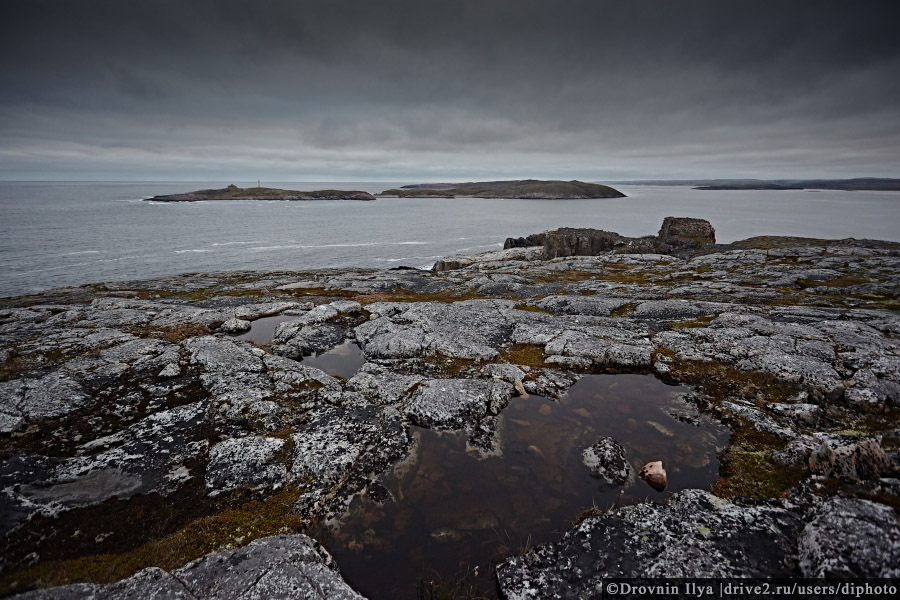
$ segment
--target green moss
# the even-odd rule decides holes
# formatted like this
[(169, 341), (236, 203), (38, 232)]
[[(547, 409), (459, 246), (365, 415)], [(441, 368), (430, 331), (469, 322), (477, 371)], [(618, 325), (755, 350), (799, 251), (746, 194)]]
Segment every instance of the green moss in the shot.
[(524, 303), (518, 303), (513, 308), (517, 310), (527, 311), (532, 312), (550, 314), (556, 314), (552, 312), (552, 311)]
[(178, 343), (191, 337), (197, 337), (211, 334), (212, 332), (210, 328), (202, 324), (187, 324), (167, 327), (136, 326), (128, 328), (128, 332), (139, 337), (162, 339), (171, 343)]
[(234, 508), (227, 508), (218, 514), (198, 519), (168, 536), (152, 541), (120, 554), (108, 554), (88, 556), (76, 559), (49, 561), (6, 574), (0, 580), (0, 590), (8, 593), (80, 582), (95, 583), (108, 583), (127, 577), (142, 569), (153, 566), (168, 570), (176, 569), (203, 555), (244, 545), (255, 539), (277, 534), (302, 531), (304, 525), (300, 517), (291, 513), (291, 506), (299, 497), (302, 492), (299, 488), (287, 487), (267, 499), (250, 501)]
[(425, 363), (437, 367), (443, 376), (450, 378), (458, 377), (469, 373), (475, 364), (474, 360), (456, 357), (451, 357), (438, 353), (425, 357)]
[(600, 274), (579, 270), (567, 270), (565, 271), (557, 271), (538, 276), (532, 278), (535, 282), (544, 283), (560, 283), (577, 282), (590, 280), (594, 280), (602, 278)]
[(626, 303), (610, 311), (610, 317), (623, 317), (628, 315), (632, 313), (636, 308), (635, 304), (630, 303)]
[(581, 289), (577, 292), (584, 296), (592, 296), (596, 294), (596, 290), (588, 289)]
[(545, 367), (543, 346), (531, 344), (516, 344), (499, 350), (498, 362), (527, 366), (535, 368)]
[(720, 477), (711, 487), (712, 493), (725, 498), (744, 497), (773, 498), (782, 496), (801, 481), (807, 475), (807, 469), (800, 467), (786, 467), (772, 460), (772, 453), (783, 448), (786, 443), (774, 435), (756, 430), (750, 423), (741, 418), (736, 418), (734, 425), (734, 430), (729, 445), (721, 456)]
[(822, 281), (803, 279), (797, 281), (797, 285), (803, 289), (807, 288), (824, 286), (826, 287), (843, 288), (860, 285), (873, 282), (870, 278), (851, 275), (845, 275), (826, 281)]
[(711, 315), (709, 316), (704, 316), (693, 319), (677, 322), (671, 324), (672, 329), (704, 328), (711, 322), (717, 318), (717, 315)]
[(376, 302), (439, 302), (450, 303), (475, 299), (484, 299), (491, 297), (475, 293), (474, 287), (461, 292), (456, 292), (452, 290), (445, 290), (438, 292), (423, 293), (399, 288), (393, 291), (359, 295), (354, 299), (364, 305)]
[[(730, 395), (744, 397), (755, 401), (758, 394), (762, 394), (766, 402), (784, 402), (799, 391), (799, 386), (780, 381), (771, 374), (754, 371), (740, 371), (729, 365), (711, 361), (683, 361), (677, 360), (672, 364), (671, 373), (681, 381), (688, 384), (701, 386), (706, 394), (719, 401)], [(665, 349), (658, 348), (656, 353), (664, 353)]]

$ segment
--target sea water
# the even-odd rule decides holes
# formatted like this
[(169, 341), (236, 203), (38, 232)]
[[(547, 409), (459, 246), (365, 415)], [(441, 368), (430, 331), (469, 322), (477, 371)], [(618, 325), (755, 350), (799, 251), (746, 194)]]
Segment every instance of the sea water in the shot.
[[(701, 191), (683, 187), (619, 186), (628, 198), (583, 200), (447, 199), (380, 198), (374, 202), (346, 201), (276, 202), (256, 201), (216, 201), (192, 203), (153, 203), (143, 199), (158, 195), (221, 187), (233, 182), (142, 183), (124, 182), (0, 182), (0, 296), (18, 295), (66, 285), (150, 278), (180, 273), (225, 270), (295, 270), (350, 267), (385, 268), (404, 266), (428, 268), (440, 257), (456, 253), (476, 253), (501, 248), (505, 238), (564, 226), (600, 228), (631, 236), (656, 234), (664, 216), (704, 217), (715, 226), (720, 243), (763, 234), (836, 238), (853, 237), (900, 241), (900, 192), (792, 191)], [(403, 184), (398, 182), (266, 182), (266, 186), (302, 190), (325, 189), (360, 189), (374, 193)]]

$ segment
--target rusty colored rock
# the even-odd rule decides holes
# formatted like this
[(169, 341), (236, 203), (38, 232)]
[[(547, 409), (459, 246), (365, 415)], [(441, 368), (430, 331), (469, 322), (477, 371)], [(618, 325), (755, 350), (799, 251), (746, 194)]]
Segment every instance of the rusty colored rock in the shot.
[(639, 475), (641, 479), (647, 483), (657, 491), (662, 491), (666, 488), (667, 482), (666, 472), (661, 461), (655, 461), (646, 464), (642, 468)]

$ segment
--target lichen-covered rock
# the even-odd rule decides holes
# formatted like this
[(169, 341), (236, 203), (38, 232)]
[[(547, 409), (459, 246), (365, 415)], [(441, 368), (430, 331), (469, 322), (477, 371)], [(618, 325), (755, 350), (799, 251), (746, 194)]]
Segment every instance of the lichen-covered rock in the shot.
[(294, 505), (294, 511), (308, 518), (329, 517), (380, 474), (407, 453), (410, 443), (408, 429), (401, 424), (399, 412), (388, 408), (380, 410), (373, 406), (350, 406), (345, 409), (326, 407), (312, 412), (308, 421), (290, 436), (294, 445), (290, 477), (304, 487), (304, 493)]
[(812, 520), (804, 527), (799, 539), (800, 568), (804, 577), (853, 578), (900, 578), (900, 529), (895, 512), (889, 507), (865, 500), (837, 498), (823, 503), (815, 510)]
[[(61, 459), (24, 458), (7, 464), (0, 472), (0, 490), (9, 512), (4, 512), (3, 529), (12, 529), (21, 519), (34, 514), (52, 515), (74, 508), (98, 504), (113, 497), (128, 498), (137, 494), (157, 493), (167, 497), (194, 476), (186, 466), (205, 454), (208, 444), (196, 435), (206, 418), (206, 402), (198, 402), (151, 415), (118, 433), (86, 442), (79, 447), (77, 456)], [(7, 515), (14, 521), (6, 522)]]
[(209, 600), (229, 598), (260, 598), (292, 600), (298, 598), (325, 600), (365, 600), (340, 577), (328, 552), (305, 535), (280, 535), (256, 540), (241, 548), (208, 555), (170, 573), (157, 568), (146, 569), (129, 578), (113, 584), (78, 584), (30, 592), (15, 597), (22, 600), (74, 600), (78, 598), (96, 598), (104, 600), (129, 600), (135, 598), (185, 600)]
[(284, 483), (286, 476), (286, 468), (284, 464), (275, 464), (273, 460), (286, 443), (281, 438), (255, 437), (231, 438), (214, 445), (210, 450), (205, 480), (211, 496), (239, 487), (279, 489)]
[(507, 404), (512, 396), (512, 386), (504, 382), (496, 380), (436, 379), (430, 379), (422, 382), (412, 395), (404, 410), (414, 423), (423, 427), (442, 429), (459, 429), (490, 415), (497, 415)]
[(63, 372), (58, 371), (41, 377), (20, 379), (0, 383), (0, 432), (7, 433), (20, 428), (27, 422), (57, 418), (81, 410), (92, 403), (92, 399), (78, 383)]
[(888, 461), (884, 451), (880, 444), (880, 438), (866, 438), (817, 434), (820, 444), (810, 452), (809, 467), (812, 472), (826, 476), (831, 476), (851, 482), (878, 478), (888, 470)]
[(700, 490), (688, 490), (675, 493), (667, 504), (640, 504), (615, 510), (587, 519), (565, 534), (559, 542), (539, 546), (524, 555), (506, 560), (497, 567), (498, 586), (502, 597), (512, 600), (542, 598), (583, 598), (596, 596), (603, 580), (612, 577), (690, 577), (701, 573), (706, 577), (773, 577), (794, 575), (787, 559), (795, 554), (796, 535), (802, 526), (802, 515), (792, 504), (782, 501), (743, 506), (726, 501)]
[(626, 461), (624, 449), (612, 437), (602, 437), (593, 445), (583, 450), (582, 455), (582, 461), (589, 469), (593, 475), (614, 486), (621, 486), (634, 481), (634, 472), (630, 464)]
[(229, 333), (233, 334), (248, 331), (251, 329), (252, 325), (249, 321), (243, 319), (231, 318), (223, 323), (220, 327), (219, 330), (225, 333)]

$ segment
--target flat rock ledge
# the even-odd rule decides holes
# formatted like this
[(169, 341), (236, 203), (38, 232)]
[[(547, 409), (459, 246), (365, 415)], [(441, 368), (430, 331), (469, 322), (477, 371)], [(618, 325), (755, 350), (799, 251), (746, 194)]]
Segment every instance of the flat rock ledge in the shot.
[(304, 535), (280, 535), (256, 540), (244, 547), (205, 556), (179, 569), (169, 572), (156, 568), (145, 569), (126, 579), (112, 584), (77, 584), (30, 592), (15, 597), (20, 600), (122, 600), (140, 598), (162, 598), (174, 600), (219, 600), (245, 598), (287, 599), (358, 600), (364, 599), (344, 581), (334, 567), (330, 556), (315, 541)]

